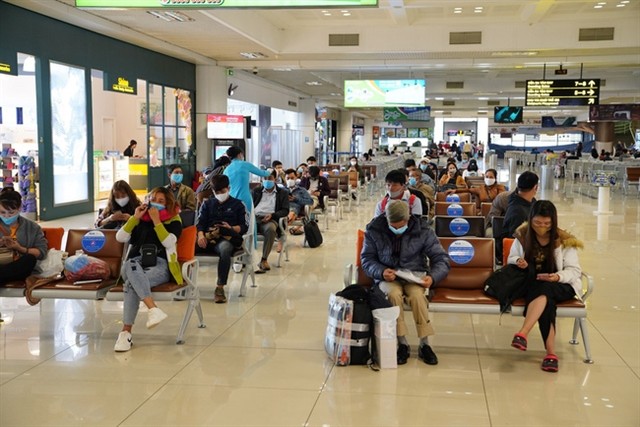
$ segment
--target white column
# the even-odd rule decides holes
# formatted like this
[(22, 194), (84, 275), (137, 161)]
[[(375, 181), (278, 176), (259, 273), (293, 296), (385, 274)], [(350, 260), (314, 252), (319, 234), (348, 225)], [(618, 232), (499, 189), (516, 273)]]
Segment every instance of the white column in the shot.
[[(298, 164), (302, 162), (310, 156), (314, 155), (315, 149), (315, 129), (316, 119), (315, 100), (309, 98), (299, 99), (299, 110), (300, 114), (299, 127), (302, 133), (302, 140), (300, 148), (300, 159), (298, 159)], [(297, 166), (297, 164), (291, 166)]]
[(373, 129), (372, 129), (376, 122), (372, 119), (365, 119), (365, 123), (364, 130), (365, 133), (364, 138), (364, 145), (363, 152), (366, 152), (373, 147)]
[(340, 120), (338, 124), (337, 146), (336, 150), (340, 152), (346, 152), (350, 151), (350, 147), (352, 134), (352, 130), (353, 119), (352, 112), (348, 111), (340, 111)]
[(196, 97), (195, 124), (193, 131), (197, 141), (196, 158), (196, 166), (199, 171), (212, 164), (212, 151), (211, 140), (208, 139), (206, 134), (207, 120), (207, 114), (214, 113), (226, 114), (227, 110), (227, 80), (226, 69), (217, 66), (205, 65), (196, 65), (196, 83), (197, 93)]

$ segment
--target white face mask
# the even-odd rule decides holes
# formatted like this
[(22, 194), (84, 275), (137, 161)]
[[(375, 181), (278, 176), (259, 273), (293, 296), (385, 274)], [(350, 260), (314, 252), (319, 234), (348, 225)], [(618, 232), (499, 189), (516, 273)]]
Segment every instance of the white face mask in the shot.
[(221, 203), (225, 202), (229, 197), (229, 193), (227, 192), (219, 194), (215, 194), (215, 198)]
[(294, 179), (287, 179), (286, 181), (287, 187), (291, 188), (295, 186), (296, 184), (296, 180)]
[(496, 181), (495, 178), (485, 178), (484, 181), (487, 186), (490, 186), (494, 185)]
[(357, 161), (353, 160), (349, 162), (351, 163), (350, 164), (354, 166), (357, 164)]
[(115, 200), (117, 204), (121, 207), (125, 207), (129, 202), (129, 196), (122, 198), (116, 198)]

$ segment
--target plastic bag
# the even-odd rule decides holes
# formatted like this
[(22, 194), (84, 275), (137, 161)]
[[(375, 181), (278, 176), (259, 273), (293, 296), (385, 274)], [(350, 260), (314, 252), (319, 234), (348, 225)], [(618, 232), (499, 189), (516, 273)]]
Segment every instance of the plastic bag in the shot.
[(64, 274), (67, 280), (72, 282), (88, 280), (96, 280), (100, 279), (105, 280), (110, 277), (110, 269), (108, 264), (103, 260), (83, 254), (78, 254), (67, 258), (64, 264), (65, 269)]
[(64, 268), (64, 260), (67, 254), (64, 251), (52, 248), (48, 252), (45, 258), (37, 262), (34, 272), (37, 277), (46, 278), (53, 277), (60, 274)]

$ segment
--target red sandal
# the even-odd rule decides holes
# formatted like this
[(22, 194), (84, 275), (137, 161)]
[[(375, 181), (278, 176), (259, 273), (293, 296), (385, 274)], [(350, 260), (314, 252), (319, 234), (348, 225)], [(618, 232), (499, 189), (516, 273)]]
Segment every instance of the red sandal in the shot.
[(520, 334), (515, 334), (512, 341), (511, 346), (517, 349), (522, 351), (526, 351), (527, 349), (527, 341), (526, 337)]
[(558, 372), (559, 368), (558, 366), (559, 362), (558, 357), (554, 354), (547, 354), (543, 360), (541, 365), (541, 369), (546, 372), (550, 372), (554, 373)]

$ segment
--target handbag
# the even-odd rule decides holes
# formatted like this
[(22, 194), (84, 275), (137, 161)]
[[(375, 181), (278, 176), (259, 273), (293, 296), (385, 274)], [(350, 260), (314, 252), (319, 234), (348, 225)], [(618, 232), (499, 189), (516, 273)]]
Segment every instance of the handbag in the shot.
[(143, 244), (140, 249), (141, 259), (141, 264), (143, 268), (146, 268), (156, 266), (157, 262), (157, 249), (156, 245), (152, 244)]
[(512, 264), (508, 264), (500, 269), (495, 271), (485, 282), (484, 291), (487, 295), (497, 299), (500, 304), (500, 309), (501, 313), (506, 312), (510, 307), (513, 301), (524, 296), (526, 290), (525, 285), (528, 274), (528, 269), (522, 269)]
[(5, 265), (10, 263), (14, 261), (14, 251), (6, 247), (0, 247), (0, 265)]

